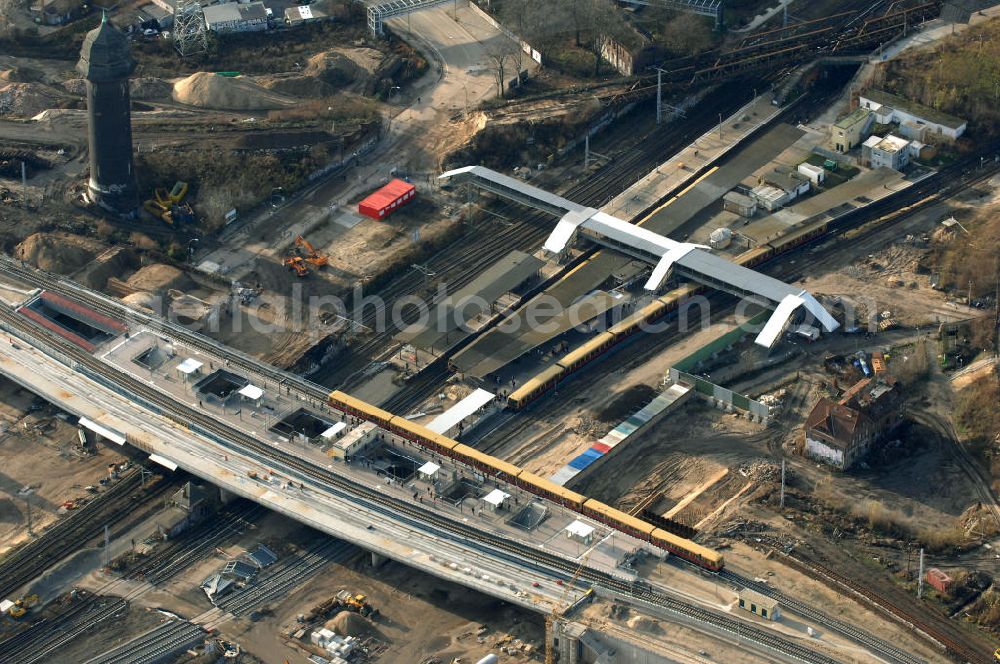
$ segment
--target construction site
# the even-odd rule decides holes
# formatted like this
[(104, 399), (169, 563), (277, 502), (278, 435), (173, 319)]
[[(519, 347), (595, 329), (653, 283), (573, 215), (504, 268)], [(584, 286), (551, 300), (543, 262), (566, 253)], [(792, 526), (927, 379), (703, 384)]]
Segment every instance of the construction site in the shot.
[(1000, 4), (973, 1), (609, 0), (319, 0), (307, 3), (142, 0), (121, 4), (0, 0), (0, 540), (0, 662), (160, 662), (502, 664), (1000, 662), (1000, 410), (1000, 127), (993, 70), (1000, 59)]

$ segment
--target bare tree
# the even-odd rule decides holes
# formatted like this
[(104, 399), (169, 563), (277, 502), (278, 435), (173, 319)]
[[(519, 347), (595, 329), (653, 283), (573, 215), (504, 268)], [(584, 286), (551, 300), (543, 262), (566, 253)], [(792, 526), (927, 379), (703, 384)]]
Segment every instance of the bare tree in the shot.
[[(513, 36), (530, 44), (534, 44), (545, 40), (547, 33), (557, 27), (549, 18), (546, 3), (541, 3), (536, 0), (509, 0), (504, 3), (501, 18), (502, 23), (510, 30)], [(521, 84), (521, 73), (524, 68), (526, 54), (519, 42), (510, 54), (510, 63), (515, 70), (517, 85)]]
[(0, 0), (0, 36), (5, 36), (9, 34), (13, 31), (14, 23), (4, 17), (13, 16), (15, 12), (19, 9), (15, 0)]
[(552, 5), (552, 25), (564, 32), (572, 32), (577, 46), (586, 48), (594, 55), (594, 76), (599, 75), (604, 41), (609, 38), (619, 38), (627, 29), (620, 12), (610, 0), (556, 0)]
[[(580, 2), (587, 34), (587, 46), (594, 57), (594, 77), (599, 76), (602, 57), (602, 52), (605, 39), (611, 39), (620, 38), (627, 28), (619, 11), (613, 4), (604, 0), (584, 0)], [(574, 0), (566, 0), (572, 4)]]
[(513, 43), (505, 37), (495, 38), (487, 45), (485, 51), (490, 63), (494, 78), (497, 84), (498, 96), (502, 98), (504, 95), (504, 87), (507, 68), (511, 61)]
[(663, 28), (662, 35), (664, 46), (674, 54), (683, 56), (701, 52), (710, 48), (714, 40), (708, 19), (694, 14), (683, 13), (668, 21)]

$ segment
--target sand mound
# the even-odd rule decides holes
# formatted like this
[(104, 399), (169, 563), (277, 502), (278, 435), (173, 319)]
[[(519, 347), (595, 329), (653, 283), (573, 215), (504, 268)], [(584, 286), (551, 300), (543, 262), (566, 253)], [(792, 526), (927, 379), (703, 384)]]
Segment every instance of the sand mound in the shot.
[(650, 633), (657, 633), (661, 631), (661, 629), (658, 622), (645, 616), (634, 616), (627, 621), (628, 627), (634, 630)]
[(356, 613), (347, 611), (343, 611), (326, 623), (326, 627), (341, 636), (350, 636), (361, 637), (370, 636), (374, 634), (376, 630), (366, 618)]
[(365, 69), (351, 58), (344, 54), (336, 51), (326, 51), (312, 56), (304, 69), (304, 73), (321, 81), (334, 88), (342, 88), (353, 83), (366, 73)]
[(29, 236), (14, 248), (14, 256), (45, 270), (63, 274), (69, 274), (90, 263), (104, 247), (95, 240), (65, 233), (37, 233)]
[(198, 107), (231, 110), (274, 110), (289, 107), (295, 105), (295, 100), (275, 93), (242, 76), (233, 78), (206, 72), (198, 72), (174, 84), (172, 97), (175, 101)]
[(144, 292), (136, 292), (123, 297), (122, 301), (131, 306), (138, 308), (143, 308), (157, 313), (157, 300), (155, 296), (150, 293)]
[(305, 98), (331, 97), (337, 89), (317, 77), (292, 74), (285, 74), (259, 78), (258, 83), (269, 90), (284, 95)]
[(127, 281), (128, 286), (136, 289), (153, 292), (171, 289), (183, 291), (194, 287), (194, 282), (183, 272), (175, 267), (164, 264), (154, 263), (143, 267), (136, 271)]
[(0, 116), (7, 115), (26, 117), (31, 117), (38, 114), (47, 109), (59, 107), (60, 98), (56, 93), (45, 86), (35, 83), (9, 83), (0, 87)]
[(374, 75), (381, 65), (384, 59), (383, 53), (375, 49), (369, 48), (341, 48), (334, 51), (345, 56), (370, 75)]

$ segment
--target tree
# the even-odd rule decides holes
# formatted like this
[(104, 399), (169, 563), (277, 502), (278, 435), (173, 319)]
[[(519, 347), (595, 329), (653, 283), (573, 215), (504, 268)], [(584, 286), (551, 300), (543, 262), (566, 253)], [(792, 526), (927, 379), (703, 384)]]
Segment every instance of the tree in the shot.
[(576, 9), (571, 9), (567, 11), (576, 11), (582, 22), (586, 36), (586, 46), (594, 57), (594, 77), (599, 76), (604, 43), (606, 39), (619, 39), (627, 29), (620, 13), (615, 6), (605, 0), (563, 0), (563, 5), (576, 5)]
[(7, 36), (14, 32), (15, 26), (13, 22), (4, 17), (14, 16), (16, 11), (19, 11), (18, 3), (14, 0), (0, 0), (0, 36)]
[(709, 49), (713, 43), (713, 35), (707, 19), (694, 14), (682, 13), (666, 23), (662, 31), (662, 37), (663, 45), (673, 53), (681, 56), (695, 54)]
[(505, 78), (508, 65), (511, 64), (512, 52), (516, 45), (504, 36), (499, 38), (494, 38), (487, 46), (485, 50), (488, 59), (490, 63), (494, 78), (497, 84), (498, 96), (504, 98), (504, 90)]

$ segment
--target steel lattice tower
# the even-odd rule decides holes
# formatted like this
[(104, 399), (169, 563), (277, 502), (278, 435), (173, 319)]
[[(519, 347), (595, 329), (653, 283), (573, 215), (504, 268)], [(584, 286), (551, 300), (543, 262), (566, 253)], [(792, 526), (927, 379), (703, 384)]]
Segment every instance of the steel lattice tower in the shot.
[(208, 51), (208, 38), (203, 11), (199, 0), (183, 0), (176, 5), (174, 17), (173, 34), (174, 45), (179, 54), (184, 57)]

